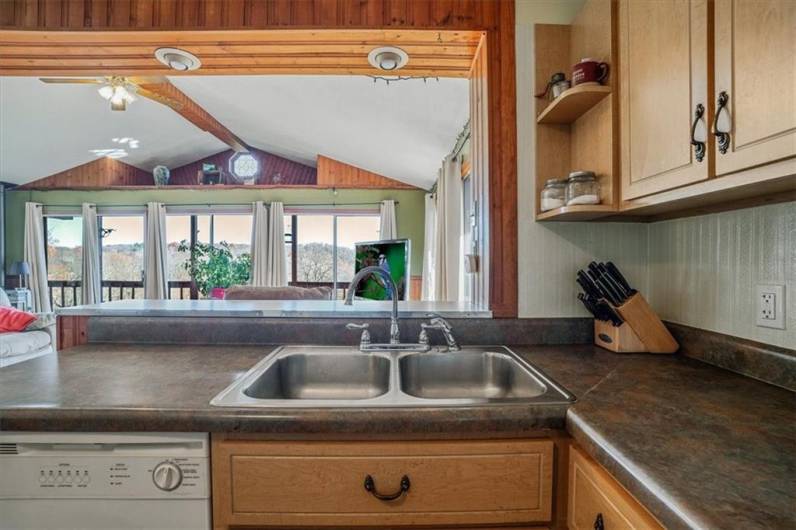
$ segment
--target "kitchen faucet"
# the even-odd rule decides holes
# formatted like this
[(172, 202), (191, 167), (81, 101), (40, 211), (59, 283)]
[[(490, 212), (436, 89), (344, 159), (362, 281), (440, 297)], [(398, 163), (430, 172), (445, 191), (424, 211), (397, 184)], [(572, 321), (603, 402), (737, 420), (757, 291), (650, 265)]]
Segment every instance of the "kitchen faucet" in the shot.
[(366, 277), (372, 274), (375, 274), (381, 277), (387, 285), (392, 298), (392, 306), (390, 330), (390, 344), (395, 345), (400, 344), (400, 334), (398, 318), (398, 302), (397, 287), (389, 272), (377, 266), (368, 266), (357, 272), (351, 281), (349, 287), (344, 305), (353, 305), (353, 296), (359, 283)]
[(421, 332), (417, 343), (401, 343), (398, 312), (398, 303), (397, 286), (388, 271), (376, 266), (371, 266), (361, 269), (351, 280), (344, 304), (353, 305), (353, 297), (359, 283), (370, 274), (375, 274), (381, 277), (387, 285), (388, 289), (392, 296), (392, 307), (390, 329), (390, 339), (389, 344), (372, 344), (368, 323), (347, 323), (346, 328), (350, 330), (361, 329), (360, 351), (364, 352), (385, 351), (409, 351), (426, 352), (431, 349), (427, 330), (436, 329), (442, 332), (447, 344), (448, 351), (457, 351), (461, 350), (452, 333), (452, 328), (446, 320), (438, 316), (431, 318), (430, 323), (421, 323)]

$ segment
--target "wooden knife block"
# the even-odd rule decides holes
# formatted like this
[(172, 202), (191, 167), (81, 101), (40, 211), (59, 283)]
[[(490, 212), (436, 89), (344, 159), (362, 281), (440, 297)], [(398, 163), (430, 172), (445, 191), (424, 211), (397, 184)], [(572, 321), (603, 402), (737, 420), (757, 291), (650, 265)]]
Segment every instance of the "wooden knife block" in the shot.
[(621, 326), (615, 327), (611, 323), (595, 320), (595, 344), (615, 352), (646, 352), (660, 354), (674, 353), (679, 349), (679, 345), (660, 319), (640, 293), (636, 293), (620, 306), (615, 307), (616, 312), (621, 316), (624, 322)]
[(609, 321), (594, 320), (594, 336), (595, 344), (609, 350), (620, 353), (634, 353), (647, 352), (647, 348), (632, 329), (626, 322), (619, 326), (615, 326)]

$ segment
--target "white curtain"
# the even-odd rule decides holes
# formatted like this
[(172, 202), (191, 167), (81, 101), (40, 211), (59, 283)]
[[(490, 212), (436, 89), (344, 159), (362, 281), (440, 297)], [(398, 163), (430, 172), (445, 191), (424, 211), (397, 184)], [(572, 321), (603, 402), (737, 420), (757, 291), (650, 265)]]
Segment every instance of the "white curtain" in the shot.
[(83, 304), (94, 304), (102, 302), (100, 269), (100, 259), (99, 250), (100, 246), (96, 208), (94, 204), (82, 203), (82, 219), (83, 225), (82, 238), (81, 298)]
[(425, 195), (425, 211), (424, 220), (425, 224), (424, 237), (424, 249), (422, 279), (422, 289), (421, 300), (426, 301), (433, 301), (435, 294), (434, 286), (435, 272), (434, 274), (435, 267), (436, 211), (436, 197), (429, 193)]
[(262, 201), (256, 201), (253, 206), (252, 242), (251, 245), (251, 285), (256, 286), (267, 286), (267, 262), (268, 214), (265, 206)]
[(167, 299), (167, 255), (165, 207), (162, 203), (152, 202), (147, 204), (146, 223), (146, 229), (144, 245), (144, 299)]
[(287, 266), (286, 253), (284, 241), (285, 240), (284, 213), (283, 203), (279, 202), (272, 202), (269, 207), (268, 232), (266, 240), (267, 247), (266, 276), (266, 281), (265, 285), (271, 287), (279, 287), (287, 285)]
[(31, 270), (29, 281), (32, 299), (32, 311), (37, 312), (51, 312), (52, 308), (49, 297), (46, 261), (46, 238), (44, 232), (43, 211), (42, 204), (27, 202), (25, 212), (24, 255), (24, 261), (29, 263)]
[(456, 158), (449, 155), (443, 162), (437, 183), (437, 211), (436, 222), (434, 278), (434, 301), (458, 301), (462, 258), (461, 251), (461, 237), (462, 231), (461, 220), (462, 188), (460, 162)]
[(384, 240), (397, 238), (397, 227), (395, 207), (395, 202), (392, 200), (385, 200), (381, 202), (380, 209), (380, 239)]

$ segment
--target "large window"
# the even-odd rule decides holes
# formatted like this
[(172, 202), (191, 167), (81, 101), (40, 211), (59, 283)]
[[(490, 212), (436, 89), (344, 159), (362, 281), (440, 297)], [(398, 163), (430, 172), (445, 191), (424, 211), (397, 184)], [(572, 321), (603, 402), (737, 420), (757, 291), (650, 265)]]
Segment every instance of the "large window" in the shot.
[(343, 296), (355, 271), (355, 243), (377, 240), (379, 235), (380, 219), (377, 214), (368, 212), (363, 214), (299, 213), (285, 218), (286, 244), (290, 250), (288, 257), (289, 276), (291, 283), (308, 286), (317, 285), (336, 285), (338, 298)]
[(82, 216), (46, 216), (45, 223), (47, 241), (46, 252), (48, 279), (51, 286), (52, 301), (54, 306), (61, 307), (76, 305), (80, 303), (79, 294), (79, 283), (81, 279), (82, 257)]
[(143, 215), (129, 216), (106, 216), (99, 217), (101, 248), (101, 264), (103, 288), (103, 301), (143, 297), (144, 241), (144, 219)]
[(175, 214), (166, 216), (166, 226), (168, 253), (168, 278), (170, 282), (170, 298), (202, 297), (202, 293), (196, 290), (196, 285), (189, 285), (192, 279), (189, 269), (185, 267), (189, 262), (191, 255), (190, 249), (194, 243), (218, 246), (223, 243), (227, 244), (233, 256), (238, 257), (251, 252), (251, 236), (253, 219), (251, 214)]

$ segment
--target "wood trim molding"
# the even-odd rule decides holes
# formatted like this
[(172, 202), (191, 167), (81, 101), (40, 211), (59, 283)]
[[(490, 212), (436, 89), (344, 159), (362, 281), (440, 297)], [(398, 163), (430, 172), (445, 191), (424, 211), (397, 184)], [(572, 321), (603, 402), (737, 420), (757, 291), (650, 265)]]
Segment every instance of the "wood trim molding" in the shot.
[[(431, 30), (431, 38), (446, 37), (446, 32), (478, 31), (486, 33), (489, 106), (488, 142), (490, 249), (490, 308), (496, 317), (517, 317), (517, 163), (515, 57), (515, 4), (513, 0), (460, 1), (456, 0), (307, 0), (291, 2), (265, 2), (250, 0), (222, 2), (175, 2), (171, 0), (141, 0), (137, 1), (95, 0), (89, 3), (66, 0), (18, 0), (14, 2), (0, 2), (0, 29), (25, 31), (0, 31), (0, 42), (32, 30), (29, 40), (95, 32), (113, 33), (116, 40), (141, 38), (133, 30), (170, 32), (176, 45), (183, 36), (215, 30), (301, 29), (306, 30), (345, 30), (376, 29), (401, 33), (410, 30)], [(17, 50), (23, 60), (31, 52), (23, 46)], [(103, 70), (98, 62), (95, 69)], [(228, 31), (225, 36), (236, 35)]]

